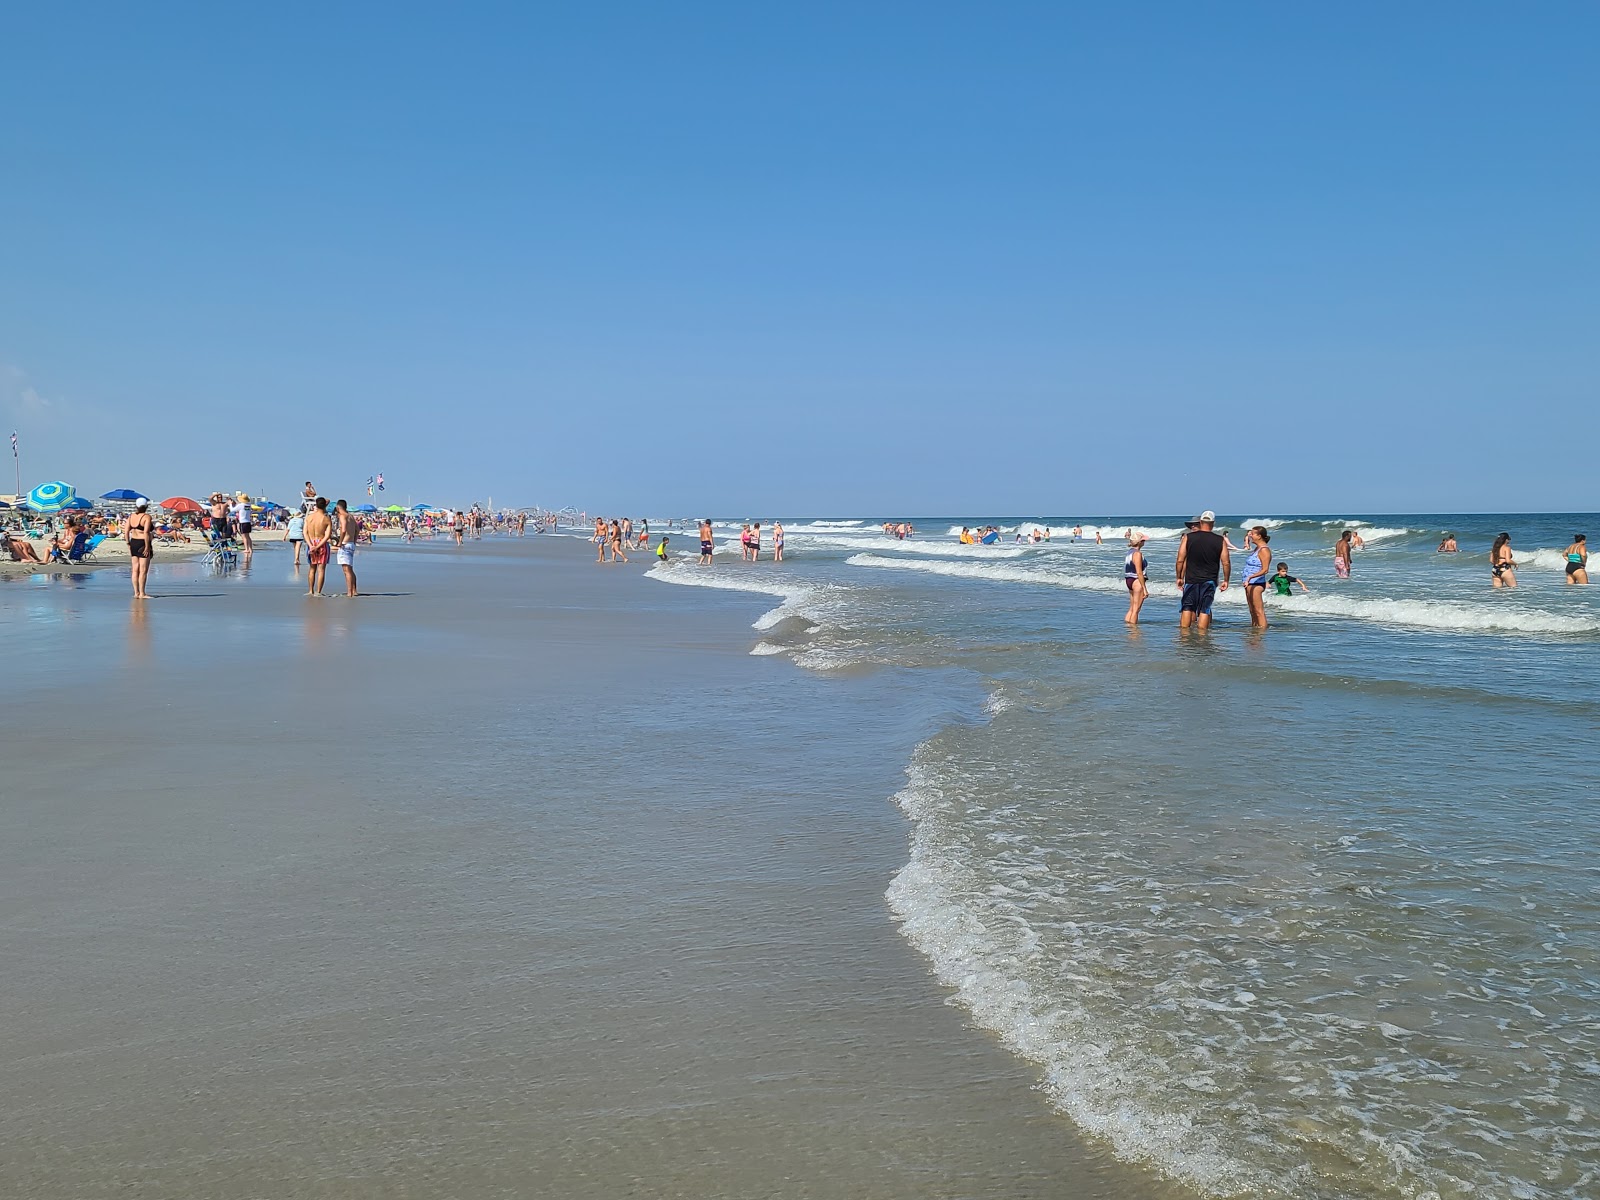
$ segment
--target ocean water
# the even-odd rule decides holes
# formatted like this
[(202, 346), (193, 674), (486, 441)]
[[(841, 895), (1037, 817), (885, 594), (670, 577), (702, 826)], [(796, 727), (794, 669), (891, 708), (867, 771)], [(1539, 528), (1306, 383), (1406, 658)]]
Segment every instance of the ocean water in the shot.
[[(1572, 1198), (1600, 1196), (1600, 776), (1592, 742), (1600, 723), (1600, 589), (1565, 586), (1560, 555), (1575, 531), (1600, 532), (1595, 515), (1223, 515), (1236, 542), (1244, 525), (1267, 524), (1275, 553), (1312, 592), (1269, 601), (1271, 630), (1250, 631), (1241, 590), (1223, 594), (1210, 635), (1180, 634), (1171, 570), (1181, 518), (1106, 518), (1104, 545), (1071, 540), (1072, 520), (918, 518), (913, 540), (887, 539), (871, 519), (788, 520), (785, 564), (739, 562), (736, 523), (720, 523), (716, 566), (696, 568), (692, 553), (650, 573), (661, 582), (771, 593), (752, 654), (787, 655), (808, 672), (902, 671), (917, 689), (975, 692), (984, 719), (954, 722), (917, 746), (895, 800), (908, 819), (908, 856), (885, 896), (903, 932), (970, 1018), (1038, 1068), (1040, 1084), (1059, 1113), (1117, 1155), (1210, 1196)], [(1152, 594), (1137, 630), (1123, 626), (1122, 532), (1147, 530)], [(1502, 528), (1524, 566), (1515, 592), (1490, 589), (1487, 549)], [(1334, 578), (1331, 545), (1345, 526), (1365, 536), (1350, 581)], [(982, 521), (1006, 529), (999, 547), (960, 547), (952, 530)], [(1458, 535), (1460, 554), (1435, 554), (1443, 530)], [(1037, 524), (1052, 529), (1049, 543), (1015, 542)]]

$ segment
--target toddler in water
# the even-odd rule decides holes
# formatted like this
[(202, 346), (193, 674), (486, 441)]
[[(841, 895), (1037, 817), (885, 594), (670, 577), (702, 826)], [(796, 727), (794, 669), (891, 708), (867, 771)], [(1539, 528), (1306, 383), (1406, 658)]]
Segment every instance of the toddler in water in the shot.
[(1298, 584), (1301, 588), (1303, 593), (1308, 593), (1309, 589), (1301, 580), (1288, 574), (1287, 563), (1279, 562), (1276, 567), (1276, 574), (1271, 577), (1269, 581), (1274, 590), (1274, 594), (1280, 596), (1287, 596), (1292, 594), (1292, 586)]
[(655, 551), (658, 561), (664, 564), (668, 561), (667, 547), (669, 540), (668, 536), (663, 536), (660, 541)]

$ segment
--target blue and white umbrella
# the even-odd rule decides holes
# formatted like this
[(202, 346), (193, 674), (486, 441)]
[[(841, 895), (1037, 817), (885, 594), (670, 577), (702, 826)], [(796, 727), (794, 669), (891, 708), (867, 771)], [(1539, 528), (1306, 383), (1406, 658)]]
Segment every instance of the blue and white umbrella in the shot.
[(58, 481), (40, 484), (30, 491), (25, 498), (26, 506), (36, 512), (49, 513), (61, 511), (75, 498), (76, 493), (72, 485)]

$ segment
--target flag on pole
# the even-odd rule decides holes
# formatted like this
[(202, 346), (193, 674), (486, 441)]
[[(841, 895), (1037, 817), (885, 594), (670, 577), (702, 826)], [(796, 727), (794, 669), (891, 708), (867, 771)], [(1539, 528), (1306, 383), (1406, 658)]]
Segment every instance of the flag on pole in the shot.
[(376, 487), (379, 492), (384, 491), (384, 475), (380, 472), (375, 475)]
[(16, 432), (12, 432), (10, 436), (11, 444), (13, 451), (14, 458), (19, 457), (18, 442), (18, 436)]

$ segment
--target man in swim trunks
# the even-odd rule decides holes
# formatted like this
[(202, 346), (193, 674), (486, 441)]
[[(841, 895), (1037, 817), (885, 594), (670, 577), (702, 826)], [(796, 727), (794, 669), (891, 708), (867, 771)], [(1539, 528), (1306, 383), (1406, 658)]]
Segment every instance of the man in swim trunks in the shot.
[(714, 546), (712, 523), (709, 518), (704, 518), (699, 525), (700, 553), (697, 565), (712, 565)]
[(1217, 592), (1228, 590), (1231, 564), (1225, 540), (1214, 532), (1215, 513), (1207, 509), (1186, 524), (1189, 530), (1180, 543), (1176, 563), (1176, 579), (1180, 594), (1180, 628), (1196, 627), (1203, 632), (1210, 628), (1212, 607)]
[(321, 596), (328, 562), (330, 557), (330, 543), (333, 533), (333, 523), (327, 512), (327, 498), (317, 496), (306, 516), (304, 530), (308, 556), (308, 596)]
[(1344, 530), (1334, 548), (1334, 564), (1337, 577), (1343, 579), (1350, 579), (1352, 552), (1352, 530)]
[(340, 498), (335, 508), (338, 525), (338, 547), (336, 558), (343, 571), (347, 585), (347, 598), (358, 597), (357, 580), (353, 565), (361, 530), (361, 519), (349, 510), (346, 500)]

